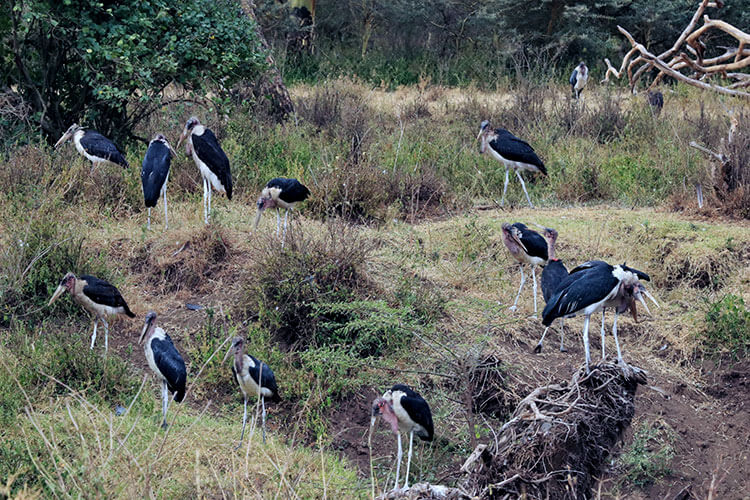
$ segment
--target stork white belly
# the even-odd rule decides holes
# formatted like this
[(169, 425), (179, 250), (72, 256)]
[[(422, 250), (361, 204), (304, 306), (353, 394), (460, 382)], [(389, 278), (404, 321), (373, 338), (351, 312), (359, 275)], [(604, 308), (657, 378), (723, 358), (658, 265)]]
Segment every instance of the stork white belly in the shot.
[(425, 428), (421, 425), (413, 421), (401, 404), (400, 402), (400, 398), (394, 396), (393, 401), (393, 408), (398, 420), (399, 429), (403, 432), (408, 434), (409, 432), (413, 431), (417, 434), (428, 434)]
[(191, 141), (191, 146), (192, 156), (201, 173), (202, 177), (208, 180), (213, 188), (217, 191), (222, 193), (226, 192), (224, 187), (216, 175), (210, 169), (197, 155)]
[(260, 394), (265, 397), (272, 397), (272, 391), (265, 387), (261, 389), (260, 387), (250, 375), (249, 370), (251, 367), (254, 371), (257, 369), (251, 359), (245, 354), (242, 373), (236, 371), (236, 379), (244, 396), (248, 398), (252, 396), (257, 396)]
[(74, 296), (74, 300), (91, 314), (106, 319), (106, 317), (124, 313), (124, 308), (120, 306), (114, 307), (96, 303), (84, 294), (83, 293), (79, 293)]
[(151, 343), (154, 339), (165, 340), (165, 333), (163, 329), (159, 327), (156, 327), (152, 336), (148, 340), (145, 346), (144, 350), (145, 354), (148, 364), (152, 371), (160, 376), (164, 379), (164, 377), (155, 362), (152, 348), (151, 347)]
[(538, 167), (524, 162), (519, 162), (506, 159), (491, 147), (487, 147), (493, 157), (502, 163), (507, 167), (523, 171), (525, 170), (530, 171), (539, 171)]

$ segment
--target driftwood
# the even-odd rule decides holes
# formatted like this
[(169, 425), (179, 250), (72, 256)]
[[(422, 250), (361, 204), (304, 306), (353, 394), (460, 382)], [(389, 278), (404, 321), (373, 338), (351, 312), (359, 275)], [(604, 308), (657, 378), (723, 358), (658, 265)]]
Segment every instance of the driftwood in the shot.
[[(750, 86), (750, 74), (738, 72), (739, 70), (750, 67), (750, 35), (726, 22), (708, 17), (704, 12), (706, 8), (723, 8), (723, 2), (717, 1), (702, 0), (691, 20), (671, 48), (656, 56), (640, 43), (623, 27), (618, 26), (618, 30), (627, 38), (632, 47), (622, 60), (619, 70), (614, 67), (608, 58), (603, 59), (608, 68), (602, 83), (608, 83), (612, 74), (618, 79), (627, 74), (631, 90), (635, 93), (638, 82), (647, 72), (653, 69), (658, 72), (648, 89), (652, 89), (666, 76), (697, 87), (727, 95), (750, 99), (750, 93), (738, 89)], [(721, 55), (704, 59), (706, 48), (701, 39), (704, 34), (713, 29), (720, 30), (736, 39), (738, 43), (737, 47), (725, 47), (725, 52)], [(715, 74), (735, 82), (725, 86), (710, 83), (706, 81)], [(698, 28), (698, 22), (702, 17), (703, 25)]]

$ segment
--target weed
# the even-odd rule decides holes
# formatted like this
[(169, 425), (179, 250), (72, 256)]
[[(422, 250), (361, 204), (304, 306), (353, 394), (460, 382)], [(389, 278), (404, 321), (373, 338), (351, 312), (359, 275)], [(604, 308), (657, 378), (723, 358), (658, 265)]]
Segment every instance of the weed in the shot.
[(635, 429), (633, 439), (619, 459), (619, 464), (624, 470), (627, 478), (639, 487), (643, 487), (654, 482), (671, 473), (669, 465), (675, 454), (673, 445), (675, 438), (673, 430), (664, 422), (640, 422)]
[(750, 350), (750, 311), (741, 296), (729, 294), (710, 304), (706, 316), (706, 328), (703, 334), (703, 342), (709, 351), (715, 354), (728, 353), (735, 359), (747, 357)]

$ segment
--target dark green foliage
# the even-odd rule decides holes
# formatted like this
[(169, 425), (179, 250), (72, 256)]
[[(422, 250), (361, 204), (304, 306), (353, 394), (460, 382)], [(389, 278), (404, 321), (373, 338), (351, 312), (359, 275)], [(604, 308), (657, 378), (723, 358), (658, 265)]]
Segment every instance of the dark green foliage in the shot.
[(238, 4), (229, 0), (168, 1), (158, 0), (119, 3), (105, 2), (42, 1), (20, 2), (15, 0), (5, 3), (0, 15), (1, 39), (0, 62), (5, 80), (0, 85), (12, 86), (32, 109), (34, 122), (40, 125), (46, 135), (58, 135), (74, 121), (82, 122), (117, 140), (127, 139), (138, 123), (164, 104), (163, 89), (194, 91), (202, 98), (209, 89), (221, 96), (223, 91), (242, 79), (254, 78), (264, 63), (252, 22), (242, 14)]
[(359, 301), (355, 300), (348, 302), (321, 302), (313, 304), (311, 312), (318, 320), (315, 336), (315, 343), (320, 346), (339, 345), (358, 357), (379, 356), (409, 344), (414, 331), (420, 327), (409, 308), (392, 308), (384, 300), (371, 300)]
[(256, 258), (251, 274), (253, 278), (245, 287), (246, 314), (257, 314), (263, 328), (270, 329), (278, 339), (289, 345), (298, 345), (302, 349), (315, 345), (316, 330), (319, 319), (315, 312), (315, 305), (321, 303), (346, 303), (360, 295), (366, 295), (371, 288), (371, 284), (364, 271), (364, 265), (374, 248), (374, 244), (366, 240), (353, 229), (342, 223), (333, 221), (328, 223), (321, 237), (292, 230), (288, 233), (284, 249), (279, 249), (279, 240), (274, 236), (256, 239), (258, 247), (254, 251)]
[(715, 353), (729, 353), (732, 357), (739, 358), (747, 357), (750, 350), (750, 311), (741, 297), (732, 294), (728, 294), (719, 300), (710, 304), (706, 316), (706, 329), (704, 333), (704, 342), (709, 351)]

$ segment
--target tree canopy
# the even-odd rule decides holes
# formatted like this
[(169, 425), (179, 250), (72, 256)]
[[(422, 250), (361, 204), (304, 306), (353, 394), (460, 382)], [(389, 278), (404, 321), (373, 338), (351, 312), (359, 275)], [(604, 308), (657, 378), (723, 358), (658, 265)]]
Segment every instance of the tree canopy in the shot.
[(81, 121), (112, 137), (123, 139), (131, 137), (136, 126), (153, 112), (181, 92), (219, 95), (238, 81), (255, 77), (265, 65), (265, 58), (256, 35), (254, 21), (245, 16), (236, 2), (229, 0), (136, 0), (128, 2), (105, 0), (100, 1), (8, 0), (0, 13), (0, 73), (2, 80), (0, 91), (16, 94), (30, 105), (33, 123), (38, 123), (45, 134), (51, 136), (59, 134), (75, 121)]

